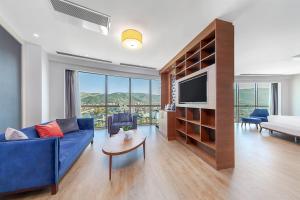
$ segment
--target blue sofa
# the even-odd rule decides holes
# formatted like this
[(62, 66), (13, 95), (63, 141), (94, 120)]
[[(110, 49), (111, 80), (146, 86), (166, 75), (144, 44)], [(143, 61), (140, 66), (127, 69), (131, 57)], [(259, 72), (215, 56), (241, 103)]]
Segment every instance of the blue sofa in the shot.
[(40, 138), (35, 130), (35, 126), (22, 129), (20, 130), (30, 138), (26, 140), (20, 140), (6, 141), (5, 138), (4, 133), (0, 133), (0, 158), (1, 162), (0, 167), (0, 193), (3, 194), (29, 190), (50, 186), (53, 195), (58, 191), (58, 183), (79, 157), (82, 152), (88, 145), (93, 143), (94, 133), (94, 119), (90, 118), (84, 119), (77, 119), (80, 130), (68, 133), (65, 134), (63, 138)]
[(108, 131), (110, 135), (118, 133), (119, 129), (124, 126), (131, 126), (133, 130), (134, 129), (137, 129), (137, 116), (133, 116), (132, 114), (128, 113), (119, 113), (117, 114), (113, 114), (112, 116), (108, 116)]

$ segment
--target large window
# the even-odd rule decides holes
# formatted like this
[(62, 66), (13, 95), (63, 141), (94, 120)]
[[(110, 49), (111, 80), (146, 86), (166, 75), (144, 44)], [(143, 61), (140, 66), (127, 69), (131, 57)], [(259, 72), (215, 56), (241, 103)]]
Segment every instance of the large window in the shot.
[(102, 128), (106, 126), (106, 120), (108, 115), (121, 112), (130, 112), (138, 117), (138, 124), (154, 124), (158, 123), (158, 111), (160, 107), (160, 81), (158, 80), (134, 79), (130, 78), (95, 74), (82, 72), (79, 72), (79, 86), (81, 102), (81, 113), (83, 117), (94, 117), (96, 122), (95, 125), (96, 128)]
[(263, 108), (270, 109), (270, 99), (271, 87), (271, 83), (236, 83), (234, 86), (234, 106), (235, 122), (239, 122), (241, 117), (248, 117), (252, 111), (256, 108)]
[(239, 100), (238, 98), (239, 108), (238, 110), (239, 114), (239, 118), (249, 116), (252, 111), (254, 110), (255, 106), (255, 83), (239, 83), (238, 86)]
[(84, 73), (80, 72), (78, 76), (79, 82), (79, 89), (81, 105), (81, 113), (82, 117), (93, 117), (95, 120), (95, 126), (101, 128), (99, 127), (104, 127), (106, 122), (106, 109), (105, 105), (106, 105), (105, 79), (105, 75), (101, 75), (88, 73)]
[(136, 114), (138, 118), (138, 124), (149, 124), (151, 123), (150, 118), (150, 82), (149, 80), (139, 79), (131, 79), (131, 104), (132, 108), (131, 112)]
[(151, 83), (152, 83), (151, 88), (151, 106), (152, 104), (151, 111), (151, 115), (152, 123), (158, 124), (159, 112), (160, 107), (161, 103), (160, 100), (161, 102), (161, 82), (157, 80), (152, 80)]

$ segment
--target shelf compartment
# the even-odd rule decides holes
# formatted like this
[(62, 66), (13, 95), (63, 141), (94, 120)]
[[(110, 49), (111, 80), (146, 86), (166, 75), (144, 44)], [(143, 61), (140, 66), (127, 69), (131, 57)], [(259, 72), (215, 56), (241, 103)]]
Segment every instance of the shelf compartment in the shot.
[(215, 39), (215, 31), (212, 31), (212, 32), (208, 34), (205, 38), (201, 40), (201, 47), (204, 47), (208, 44)]
[(198, 125), (200, 126), (201, 124), (202, 123), (198, 120), (185, 120), (188, 122), (193, 124)]
[(185, 69), (185, 61), (183, 61), (183, 62), (176, 66), (175, 69), (176, 74), (181, 72), (182, 71), (186, 70)]
[(176, 76), (176, 80), (177, 80), (184, 77), (186, 74), (186, 72), (184, 68), (183, 70), (177, 73)]
[(209, 44), (204, 47), (206, 48), (201, 49), (201, 58), (205, 58), (214, 53), (215, 53), (215, 44), (214, 39), (213, 41), (209, 43)]
[[(201, 124), (201, 126), (211, 129), (215, 130), (215, 127), (213, 126)], [(192, 123), (192, 122), (191, 121), (191, 123)]]
[(194, 61), (192, 60), (196, 61), (200, 60), (200, 49), (198, 50), (189, 56), (186, 60), (187, 61)]
[(175, 118), (182, 121), (186, 121), (186, 119), (182, 117), (177, 117)]
[(202, 62), (199, 61), (195, 63), (186, 68), (186, 75), (188, 75), (198, 71), (201, 69), (200, 64)]
[(181, 63), (185, 60), (185, 55), (182, 55), (181, 57), (177, 59), (175, 63), (176, 65), (176, 66)]
[(201, 126), (201, 141), (202, 143), (210, 148), (214, 149), (216, 148), (215, 141), (215, 130), (213, 129), (208, 128), (204, 126)]
[(183, 70), (176, 72), (176, 76), (177, 75), (185, 74), (185, 69), (181, 69)]
[(215, 39), (214, 39), (205, 45), (201, 47), (201, 50), (213, 49), (211, 48), (215, 49)]
[(187, 50), (186, 57), (187, 59), (192, 56), (196, 53), (199, 52), (200, 48), (200, 43), (197, 43), (197, 44), (188, 51)]
[(214, 64), (215, 64), (215, 52), (211, 54), (201, 60), (201, 67), (202, 69)]
[(198, 121), (200, 124), (200, 109), (198, 108), (187, 108), (187, 120)]
[(182, 120), (176, 119), (176, 125), (175, 123), (176, 129), (176, 130), (182, 133), (186, 134), (186, 122)]
[(176, 117), (180, 118), (184, 118), (185, 120), (186, 116), (186, 108), (182, 107), (176, 107)]
[(215, 128), (215, 110), (211, 109), (201, 109), (201, 125), (208, 127), (212, 127), (210, 128), (213, 129)]
[(204, 160), (213, 166), (216, 166), (215, 154), (215, 150), (194, 139), (190, 137), (187, 137), (185, 146), (191, 150), (194, 153), (199, 156)]
[(201, 129), (200, 125), (198, 125), (191, 123), (188, 122), (187, 125), (187, 136), (192, 138), (200, 142), (201, 142), (201, 137), (200, 133)]
[(194, 68), (200, 69), (200, 61), (199, 61), (195, 63), (193, 63), (193, 64), (188, 66), (187, 68), (186, 66), (186, 70), (188, 70)]
[(181, 132), (176, 130), (176, 137), (177, 141), (178, 141), (183, 144), (186, 144), (187, 136)]

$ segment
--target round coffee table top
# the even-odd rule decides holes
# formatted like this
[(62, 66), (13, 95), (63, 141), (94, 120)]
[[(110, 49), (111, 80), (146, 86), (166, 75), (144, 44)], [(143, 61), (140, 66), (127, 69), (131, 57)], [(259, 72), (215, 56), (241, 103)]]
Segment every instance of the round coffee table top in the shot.
[(102, 149), (103, 153), (107, 155), (118, 155), (126, 153), (131, 151), (137, 148), (142, 145), (145, 142), (146, 138), (147, 137), (141, 134), (136, 131), (133, 132), (131, 139), (127, 140), (124, 140), (125, 134), (121, 133), (119, 133), (109, 138), (105, 143)]

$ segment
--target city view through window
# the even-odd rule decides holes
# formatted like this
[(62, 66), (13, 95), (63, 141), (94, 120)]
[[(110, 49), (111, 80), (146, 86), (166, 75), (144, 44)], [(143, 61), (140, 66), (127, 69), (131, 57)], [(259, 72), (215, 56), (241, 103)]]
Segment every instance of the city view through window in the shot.
[(255, 108), (265, 108), (269, 110), (270, 110), (271, 94), (271, 83), (235, 83), (234, 88), (234, 104), (235, 122), (239, 122), (242, 116), (243, 117), (248, 117)]
[(103, 75), (83, 72), (78, 72), (81, 113), (82, 117), (93, 117), (95, 120), (95, 128), (101, 128), (106, 127), (106, 122), (107, 116), (115, 113), (126, 112), (130, 112), (138, 117), (138, 125), (149, 124), (154, 124), (158, 123), (158, 111), (160, 108), (160, 80), (153, 80), (139, 79), (124, 77)]

